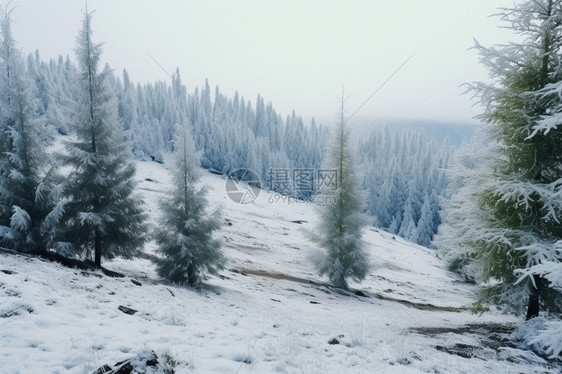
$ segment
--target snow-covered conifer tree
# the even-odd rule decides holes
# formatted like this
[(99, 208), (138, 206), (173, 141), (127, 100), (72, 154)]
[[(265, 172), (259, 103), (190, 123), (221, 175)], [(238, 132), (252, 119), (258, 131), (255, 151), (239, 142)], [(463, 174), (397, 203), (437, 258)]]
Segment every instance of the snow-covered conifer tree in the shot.
[(479, 202), (479, 194), (481, 187), (493, 182), (492, 167), (488, 161), (493, 153), (493, 143), (485, 142), (482, 134), (475, 134), (470, 142), (465, 143), (456, 151), (447, 175), (449, 180), (448, 187), (451, 197), (445, 205), (443, 219), (433, 243), (444, 256), (451, 270), (461, 274), (470, 280), (483, 281), (481, 273), (482, 265), (480, 260), (476, 258), (476, 254), (474, 249), (482, 238), (479, 233), (488, 225), (487, 212), (481, 209)]
[[(397, 234), (409, 240), (415, 236), (416, 230), (416, 224), (414, 208), (414, 202), (413, 191), (411, 187), (410, 188), (409, 195), (404, 205), (404, 209), (401, 226)], [(410, 182), (410, 187), (412, 184)]]
[(561, 99), (562, 75), (560, 55), (562, 51), (562, 0), (534, 0), (520, 2), (512, 9), (501, 10), (501, 18), (520, 38), (521, 42), (487, 48), (477, 44), (482, 63), (489, 69), (492, 83), (477, 83), (472, 86), (485, 108), (481, 118), (494, 143), (494, 150), (488, 160), (491, 174), (476, 188), (480, 210), (476, 224), (467, 230), (460, 224), (458, 233), (468, 254), (461, 257), (478, 266), (477, 275), (486, 282), (479, 299), (479, 305), (494, 304), (522, 312), (527, 301), (527, 318), (537, 317), (540, 308), (556, 312), (562, 311), (562, 296), (540, 267), (546, 263), (560, 263), (562, 259), (559, 243), (562, 239), (562, 157)]
[(91, 25), (92, 13), (85, 12), (81, 31), (78, 37), (76, 50), (79, 70), (76, 91), (78, 95), (74, 109), (73, 127), (76, 139), (66, 143), (66, 153), (62, 158), (71, 169), (65, 189), (66, 204), (64, 221), (65, 225), (64, 232), (66, 240), (72, 243), (76, 253), (90, 255), (93, 251), (95, 264), (101, 266), (101, 257), (110, 258), (115, 256), (132, 257), (139, 253), (139, 248), (145, 241), (146, 226), (141, 199), (134, 192), (136, 184), (134, 180), (135, 168), (131, 158), (131, 152), (117, 114), (117, 102), (108, 85), (107, 80), (108, 70), (98, 73), (101, 50), (101, 45), (93, 43)]
[(157, 261), (157, 270), (160, 276), (175, 283), (195, 285), (204, 273), (215, 273), (223, 265), (223, 258), (220, 241), (213, 236), (214, 231), (218, 230), (221, 225), (219, 210), (207, 214), (208, 203), (206, 197), (206, 188), (196, 186), (199, 179), (199, 157), (196, 153), (187, 119), (184, 117), (176, 127), (174, 146), (173, 175), (173, 186), (167, 197), (161, 203), (162, 218), (160, 224), (155, 233), (155, 238), (158, 245), (158, 252), (164, 256)]
[(52, 143), (52, 138), (43, 118), (38, 117), (38, 101), (35, 96), (33, 83), (26, 73), (24, 60), (19, 50), (17, 50), (11, 32), (10, 10), (0, 8), (0, 23), (2, 34), (2, 42), (0, 52), (0, 231), (0, 245), (21, 251), (44, 251), (51, 243), (51, 234), (58, 221), (60, 211), (52, 213), (57, 203), (60, 191), (56, 185), (56, 176), (51, 167), (51, 160), (45, 149)]
[(426, 195), (421, 209), (421, 215), (416, 228), (415, 234), (412, 238), (415, 242), (421, 245), (428, 246), (430, 245), (433, 235), (433, 230), (435, 226), (434, 217), (434, 213), (432, 209), (431, 197)]
[(342, 288), (348, 288), (348, 278), (358, 282), (365, 278), (370, 268), (369, 259), (366, 250), (366, 244), (362, 238), (362, 231), (368, 223), (367, 217), (363, 212), (365, 205), (360, 187), (361, 183), (357, 177), (355, 172), (350, 144), (350, 131), (346, 127), (344, 108), (344, 99), (342, 98), (340, 117), (334, 134), (332, 147), (328, 150), (326, 169), (336, 170), (337, 188), (333, 190), (329, 188), (324, 190), (326, 203), (322, 207), (319, 228), (319, 235), (316, 239), (321, 247), (325, 252), (317, 261), (317, 265), (320, 275), (327, 275), (334, 286)]

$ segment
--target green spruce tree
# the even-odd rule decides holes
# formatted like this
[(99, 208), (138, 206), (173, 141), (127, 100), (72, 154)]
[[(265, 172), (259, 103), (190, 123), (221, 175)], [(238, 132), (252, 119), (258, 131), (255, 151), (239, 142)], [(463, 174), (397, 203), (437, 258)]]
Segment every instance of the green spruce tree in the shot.
[(66, 203), (64, 221), (65, 225), (63, 234), (66, 240), (71, 243), (74, 251), (79, 254), (89, 256), (93, 253), (95, 264), (101, 267), (101, 257), (110, 258), (117, 256), (129, 258), (136, 256), (146, 239), (145, 234), (147, 230), (142, 206), (143, 202), (134, 192), (136, 184), (134, 180), (135, 168), (122, 126), (117, 114), (117, 102), (108, 85), (108, 70), (98, 73), (102, 45), (92, 42), (91, 14), (86, 11), (81, 30), (77, 39), (76, 51), (79, 71), (76, 90), (77, 98), (74, 108), (73, 128), (75, 133), (75, 140), (67, 142), (63, 159), (71, 171), (68, 177), (65, 192)]
[(221, 242), (212, 234), (221, 227), (220, 212), (217, 210), (210, 214), (207, 213), (206, 188), (197, 186), (199, 178), (199, 157), (196, 153), (190, 129), (186, 117), (176, 127), (174, 143), (173, 178), (173, 186), (167, 197), (161, 201), (162, 218), (154, 236), (158, 246), (158, 252), (164, 256), (157, 261), (157, 271), (160, 276), (174, 283), (182, 284), (195, 285), (205, 273), (213, 274), (222, 267), (224, 260), (221, 250)]
[(472, 86), (486, 108), (480, 118), (493, 143), (492, 151), (488, 154), (486, 167), (476, 166), (480, 170), (490, 169), (490, 175), (473, 177), (480, 179), (479, 183), (464, 183), (477, 191), (476, 209), (470, 202), (457, 205), (457, 212), (449, 217), (463, 220), (464, 224), (445, 223), (450, 227), (457, 227), (457, 232), (447, 236), (458, 236), (461, 250), (453, 258), (457, 265), (469, 266), (473, 274), (485, 283), (476, 306), (483, 308), (490, 304), (523, 312), (526, 305), (527, 319), (538, 316), (540, 308), (555, 312), (562, 311), (562, 295), (541, 273), (531, 270), (545, 261), (559, 263), (562, 259), (560, 248), (562, 236), (562, 126), (560, 88), (562, 81), (561, 57), (562, 49), (562, 0), (534, 0), (520, 2), (514, 8), (501, 10), (501, 18), (520, 38), (519, 42), (487, 48), (477, 44), (482, 63), (489, 69), (492, 83), (477, 83)]
[(362, 239), (362, 231), (368, 223), (367, 216), (363, 213), (365, 205), (359, 181), (355, 172), (350, 145), (350, 132), (346, 125), (344, 106), (344, 99), (341, 98), (341, 110), (336, 128), (333, 135), (333, 144), (329, 147), (325, 169), (335, 171), (336, 184), (322, 190), (324, 203), (321, 207), (320, 221), (318, 229), (319, 235), (313, 238), (325, 252), (315, 261), (320, 275), (327, 275), (333, 285), (340, 288), (348, 289), (348, 278), (358, 282), (365, 278), (370, 268), (369, 260), (366, 251), (366, 244)]
[(38, 115), (38, 104), (34, 85), (27, 74), (23, 57), (16, 47), (11, 31), (11, 10), (0, 8), (0, 26), (2, 34), (2, 41), (0, 51), (0, 245), (19, 251), (33, 252), (44, 251), (54, 244), (52, 234), (60, 216), (60, 210), (56, 209), (60, 191), (56, 185), (59, 181), (52, 167), (52, 159), (46, 150), (52, 143), (52, 134), (45, 124), (45, 120)]

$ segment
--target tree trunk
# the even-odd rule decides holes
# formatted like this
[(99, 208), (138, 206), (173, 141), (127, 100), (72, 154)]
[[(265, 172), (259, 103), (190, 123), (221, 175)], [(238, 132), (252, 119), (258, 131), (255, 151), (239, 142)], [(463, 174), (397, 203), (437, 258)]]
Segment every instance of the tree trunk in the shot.
[(537, 275), (533, 275), (533, 279), (535, 283), (535, 286), (530, 286), (530, 292), (528, 308), (527, 313), (526, 320), (529, 320), (535, 317), (539, 317), (540, 303), (540, 296), (542, 285), (542, 279)]
[(96, 227), (95, 234), (95, 249), (94, 247), (95, 253), (95, 264), (97, 267), (101, 267), (101, 236), (99, 231)]
[(192, 262), (190, 265), (188, 265), (187, 273), (188, 277), (188, 284), (193, 287), (194, 286), (195, 286), (197, 279), (196, 268), (194, 264)]

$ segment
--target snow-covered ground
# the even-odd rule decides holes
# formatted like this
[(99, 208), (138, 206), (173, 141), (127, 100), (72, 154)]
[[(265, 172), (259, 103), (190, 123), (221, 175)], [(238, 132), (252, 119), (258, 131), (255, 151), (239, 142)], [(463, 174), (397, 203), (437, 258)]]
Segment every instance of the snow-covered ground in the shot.
[[(160, 355), (167, 353), (176, 360), (176, 373), (536, 373), (558, 373), (560, 369), (527, 351), (520, 350), (501, 340), (507, 335), (516, 318), (493, 313), (476, 316), (469, 311), (475, 289), (449, 273), (435, 252), (372, 228), (364, 231), (374, 268), (365, 281), (344, 292), (329, 287), (316, 274), (308, 258), (316, 248), (307, 238), (318, 227), (315, 206), (308, 203), (271, 202), (271, 194), (263, 190), (254, 204), (238, 205), (226, 196), (224, 178), (204, 172), (202, 182), (210, 186), (209, 198), (213, 206), (222, 208), (225, 223), (221, 234), (228, 263), (219, 276), (210, 278), (197, 290), (167, 284), (158, 279), (151, 262), (146, 259), (105, 261), (104, 267), (129, 275), (124, 278), (112, 278), (101, 274), (74, 270), (38, 259), (0, 253), (0, 373), (90, 373), (105, 364), (113, 365), (148, 349)], [(153, 225), (159, 220), (157, 202), (169, 185), (169, 172), (163, 164), (138, 162), (137, 176)], [(117, 308), (122, 305), (137, 310), (135, 315), (127, 315)], [(149, 242), (145, 252), (154, 255), (154, 246)]]

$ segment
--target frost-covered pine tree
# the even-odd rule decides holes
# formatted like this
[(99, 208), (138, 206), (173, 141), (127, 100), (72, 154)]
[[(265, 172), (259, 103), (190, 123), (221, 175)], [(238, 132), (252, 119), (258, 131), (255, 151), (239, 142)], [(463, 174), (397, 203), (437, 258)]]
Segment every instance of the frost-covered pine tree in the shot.
[(160, 205), (162, 214), (160, 223), (154, 234), (158, 247), (158, 252), (164, 256), (157, 261), (157, 271), (160, 276), (175, 283), (195, 285), (205, 273), (214, 273), (222, 267), (224, 260), (221, 250), (221, 242), (212, 235), (221, 227), (220, 212), (217, 210), (210, 214), (207, 213), (208, 203), (206, 198), (207, 188), (197, 186), (199, 178), (199, 156), (196, 152), (188, 122), (185, 116), (176, 127), (172, 168), (173, 172), (173, 186), (167, 197), (161, 201)]
[(26, 72), (24, 60), (19, 50), (17, 50), (11, 32), (10, 10), (0, 8), (0, 24), (2, 35), (0, 54), (0, 245), (20, 251), (34, 252), (46, 250), (51, 244), (52, 234), (60, 216), (60, 210), (53, 211), (57, 205), (60, 190), (56, 185), (56, 175), (51, 168), (51, 160), (46, 150), (52, 142), (52, 138), (43, 118), (38, 117), (38, 101), (35, 97), (34, 86)]
[[(402, 218), (402, 222), (399, 230), (397, 234), (404, 238), (409, 239), (414, 237), (417, 229), (414, 209), (414, 203), (413, 190), (414, 189), (410, 188), (409, 194), (404, 206), (404, 210)], [(410, 187), (412, 184), (410, 182)]]
[(481, 133), (474, 135), (470, 142), (465, 143), (456, 151), (447, 175), (449, 181), (448, 188), (451, 197), (446, 203), (444, 208), (443, 221), (434, 239), (433, 243), (443, 255), (451, 270), (461, 274), (467, 279), (483, 283), (484, 279), (482, 272), (483, 266), (480, 260), (476, 258), (476, 249), (478, 240), (482, 240), (480, 234), (488, 225), (488, 212), (481, 208), (479, 195), (482, 189), (489, 188), (489, 183), (494, 183), (492, 175), (493, 170), (489, 160), (497, 153), (493, 152), (494, 144), (486, 141)]
[(534, 0), (521, 2), (512, 9), (501, 10), (501, 18), (520, 38), (519, 42), (487, 48), (477, 44), (482, 63), (489, 69), (492, 83), (477, 83), (472, 86), (486, 109), (480, 117), (492, 140), (492, 152), (487, 159), (491, 173), (481, 179), (482, 183), (475, 185), (478, 209), (467, 205), (463, 224), (447, 224), (457, 228), (463, 254), (454, 257), (459, 261), (467, 261), (478, 278), (486, 282), (479, 299), (479, 305), (494, 304), (522, 312), (527, 302), (527, 319), (537, 316), (540, 308), (559, 313), (562, 309), (562, 295), (541, 269), (541, 265), (548, 263), (559, 264), (562, 260), (560, 245), (562, 238), (562, 132), (561, 101), (562, 73), (560, 56), (562, 51), (562, 0)]
[(67, 142), (63, 159), (71, 170), (65, 189), (66, 204), (64, 222), (65, 239), (73, 245), (73, 251), (78, 254), (89, 256), (93, 253), (95, 264), (101, 267), (101, 257), (110, 258), (115, 256), (132, 257), (138, 254), (139, 248), (145, 241), (147, 228), (145, 222), (146, 217), (142, 208), (143, 201), (134, 192), (136, 184), (134, 180), (135, 168), (131, 158), (131, 152), (117, 114), (117, 102), (108, 85), (108, 70), (98, 73), (102, 45), (92, 42), (91, 14), (86, 11), (80, 33), (77, 39), (76, 53), (78, 62), (77, 97), (74, 108), (73, 128), (75, 133), (75, 140)]
[(416, 228), (415, 234), (413, 237), (414, 241), (419, 244), (425, 246), (429, 246), (432, 240), (434, 227), (437, 226), (435, 222), (435, 214), (432, 210), (432, 205), (436, 205), (437, 203), (432, 204), (436, 199), (434, 196), (433, 200), (430, 196), (426, 195), (424, 199), (424, 202), (421, 208), (421, 215)]
[(369, 223), (367, 217), (363, 212), (366, 206), (361, 189), (361, 184), (356, 174), (352, 157), (352, 151), (349, 143), (350, 131), (346, 127), (343, 97), (342, 99), (340, 116), (334, 134), (332, 146), (328, 149), (326, 169), (336, 170), (337, 184), (335, 189), (327, 188), (323, 191), (325, 203), (321, 207), (321, 211), (318, 237), (314, 238), (325, 252), (315, 261), (320, 275), (327, 275), (333, 285), (342, 288), (348, 288), (348, 278), (358, 282), (365, 278), (370, 268), (369, 259), (366, 250), (366, 244), (362, 238), (362, 231)]

